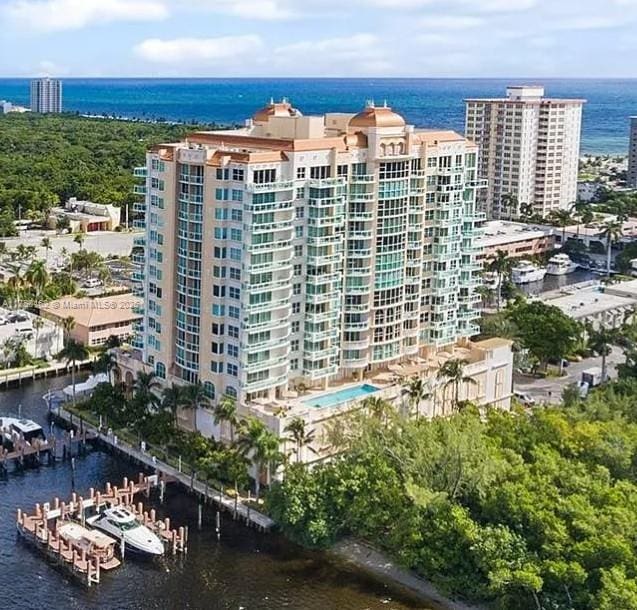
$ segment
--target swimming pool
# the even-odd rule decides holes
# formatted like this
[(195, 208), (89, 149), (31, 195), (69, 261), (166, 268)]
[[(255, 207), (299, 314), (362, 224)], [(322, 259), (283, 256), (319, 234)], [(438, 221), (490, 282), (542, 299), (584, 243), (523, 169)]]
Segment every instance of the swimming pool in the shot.
[(381, 388), (368, 384), (362, 384), (337, 391), (332, 393), (320, 395), (303, 401), (304, 403), (316, 408), (334, 406), (373, 393)]

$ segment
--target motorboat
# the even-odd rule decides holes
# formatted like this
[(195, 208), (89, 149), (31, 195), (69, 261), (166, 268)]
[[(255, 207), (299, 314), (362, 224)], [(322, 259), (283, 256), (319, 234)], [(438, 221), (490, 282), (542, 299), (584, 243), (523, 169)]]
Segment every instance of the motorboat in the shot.
[(16, 449), (20, 444), (25, 442), (33, 445), (34, 441), (39, 441), (43, 442), (46, 440), (45, 435), (41, 426), (35, 422), (27, 419), (10, 417), (0, 417), (0, 426), (1, 444), (9, 451)]
[[(70, 521), (62, 522), (56, 529), (57, 536), (67, 544), (73, 548), (91, 555), (98, 558), (100, 565), (100, 569), (109, 570), (119, 566), (121, 563), (115, 556), (115, 549), (117, 545), (117, 540), (98, 531), (87, 528), (78, 523)], [(51, 541), (54, 546), (57, 540), (51, 536)]]
[(500, 284), (500, 278), (499, 274), (495, 272), (488, 271), (483, 273), (483, 281), (485, 288), (492, 290), (497, 290)]
[(136, 552), (148, 555), (157, 556), (164, 554), (164, 546), (160, 538), (147, 527), (140, 523), (132, 512), (124, 507), (119, 506), (105, 509), (96, 515), (86, 519), (86, 523), (125, 543), (127, 549)]
[(546, 268), (540, 267), (527, 260), (524, 260), (517, 263), (511, 270), (511, 277), (513, 282), (517, 284), (525, 284), (540, 281), (546, 276)]
[(563, 252), (554, 256), (549, 259), (546, 271), (547, 274), (559, 276), (571, 273), (578, 268), (578, 264), (571, 260), (569, 256)]

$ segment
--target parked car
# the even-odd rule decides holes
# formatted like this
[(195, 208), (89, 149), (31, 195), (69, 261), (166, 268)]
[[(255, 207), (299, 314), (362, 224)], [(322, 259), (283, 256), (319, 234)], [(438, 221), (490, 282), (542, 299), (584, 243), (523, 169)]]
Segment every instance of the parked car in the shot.
[(600, 367), (593, 367), (582, 372), (581, 379), (582, 383), (587, 383), (589, 388), (595, 387), (599, 385), (603, 382), (602, 375), (602, 371)]
[(83, 283), (83, 287), (88, 289), (97, 288), (101, 286), (102, 286), (102, 281), (96, 278), (89, 278)]
[(515, 399), (523, 405), (529, 407), (535, 406), (536, 402), (534, 398), (528, 394), (523, 392), (518, 391), (514, 391), (513, 394)]

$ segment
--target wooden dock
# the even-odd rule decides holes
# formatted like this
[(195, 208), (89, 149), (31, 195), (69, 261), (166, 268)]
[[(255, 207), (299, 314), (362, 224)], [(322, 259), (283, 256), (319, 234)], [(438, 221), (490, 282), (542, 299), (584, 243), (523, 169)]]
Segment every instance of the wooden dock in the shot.
[(10, 466), (13, 465), (14, 469), (19, 470), (28, 466), (39, 466), (45, 464), (50, 465), (57, 461), (63, 461), (76, 455), (81, 455), (85, 452), (87, 444), (95, 440), (95, 436), (88, 430), (83, 430), (77, 434), (67, 432), (59, 439), (52, 435), (48, 440), (35, 439), (30, 443), (26, 441), (18, 442), (14, 450), (9, 451), (5, 448), (0, 447), (0, 475), (7, 475), (10, 471)]
[(236, 518), (262, 531), (269, 531), (276, 525), (271, 518), (256, 510), (236, 498), (227, 495), (198, 480), (194, 474), (189, 475), (174, 467), (160, 460), (149, 452), (142, 451), (123, 441), (113, 434), (107, 434), (84, 422), (79, 422), (78, 417), (73, 415), (60, 404), (50, 407), (50, 414), (71, 427), (82, 426), (83, 431), (112, 451), (124, 455), (130, 460), (154, 472), (165, 480), (177, 482), (199, 498), (202, 502), (216, 504), (219, 508), (231, 513)]
[[(39, 378), (44, 378), (70, 374), (72, 366), (65, 362), (53, 362), (47, 366), (39, 367), (35, 366), (22, 368), (15, 370), (0, 371), (0, 387), (8, 388), (10, 385), (15, 384), (19, 386), (26, 381), (33, 381)], [(76, 370), (82, 370), (92, 367), (96, 357), (76, 362)]]
[[(18, 508), (16, 525), (18, 532), (24, 539), (90, 587), (99, 583), (101, 571), (113, 569), (119, 566), (124, 558), (124, 543), (119, 543), (120, 560), (114, 556), (115, 540), (85, 526), (87, 512), (97, 513), (107, 507), (122, 506), (134, 513), (138, 521), (158, 535), (166, 550), (173, 553), (187, 553), (188, 526), (171, 529), (169, 518), (157, 521), (155, 510), (145, 511), (142, 502), (135, 503), (136, 496), (141, 493), (149, 495), (151, 487), (158, 485), (158, 478), (140, 473), (136, 483), (125, 478), (120, 488), (107, 483), (103, 492), (90, 489), (86, 499), (73, 493), (69, 502), (61, 502), (57, 497), (50, 503), (36, 504), (33, 514), (27, 514)], [(69, 527), (75, 528), (73, 537), (64, 536)]]

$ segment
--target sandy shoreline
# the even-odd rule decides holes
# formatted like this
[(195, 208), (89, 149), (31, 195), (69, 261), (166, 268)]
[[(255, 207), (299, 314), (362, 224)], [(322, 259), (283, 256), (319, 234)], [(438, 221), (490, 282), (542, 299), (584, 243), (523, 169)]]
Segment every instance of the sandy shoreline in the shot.
[(373, 547), (361, 541), (350, 538), (339, 542), (335, 545), (329, 551), (340, 559), (354, 564), (359, 568), (369, 572), (388, 582), (394, 583), (404, 587), (422, 599), (433, 610), (485, 610), (484, 607), (469, 605), (459, 601), (453, 601), (440, 594), (432, 584), (414, 573), (401, 567)]

